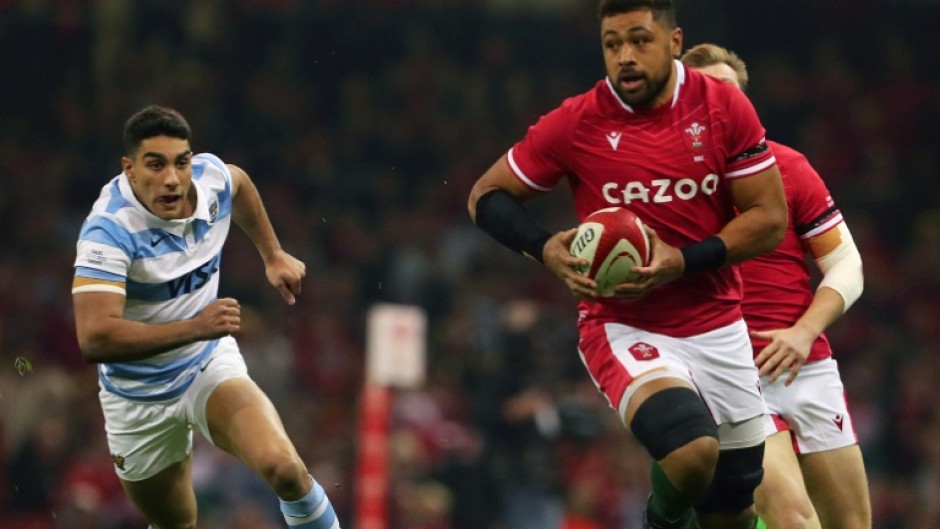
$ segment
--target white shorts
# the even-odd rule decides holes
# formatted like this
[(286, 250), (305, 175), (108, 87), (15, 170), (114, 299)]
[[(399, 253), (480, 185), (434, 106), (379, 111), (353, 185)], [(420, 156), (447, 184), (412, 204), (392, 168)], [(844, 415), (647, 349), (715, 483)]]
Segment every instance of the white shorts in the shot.
[(789, 429), (796, 454), (804, 454), (831, 450), (857, 444), (858, 440), (847, 405), (843, 386), (836, 361), (832, 357), (804, 365), (791, 385), (785, 387), (786, 373), (771, 384), (763, 376), (761, 380), (762, 390), (770, 413), (765, 420), (765, 430), (768, 436)]
[(222, 339), (207, 359), (202, 370), (197, 374), (189, 388), (176, 399), (157, 402), (138, 402), (125, 399), (101, 389), (99, 395), (104, 416), (109, 448), (116, 472), (121, 479), (128, 481), (139, 481), (151, 477), (169, 466), (182, 460), (191, 453), (193, 441), (192, 431), (195, 427), (207, 440), (211, 441), (205, 414), (205, 407), (211, 393), (219, 384), (227, 380), (239, 378), (249, 379), (246, 366), (233, 337), (227, 337)]
[[(579, 353), (593, 380), (610, 405), (623, 417), (629, 400), (636, 386), (630, 384), (636, 379), (650, 380), (662, 377), (677, 377), (685, 380), (696, 387), (717, 425), (736, 424), (765, 415), (766, 408), (759, 389), (758, 371), (753, 362), (753, 353), (745, 322), (741, 320), (728, 326), (686, 338), (677, 338), (646, 331), (618, 323), (582, 324)], [(763, 435), (757, 422), (757, 432), (745, 433), (750, 437), (756, 435), (762, 439)]]

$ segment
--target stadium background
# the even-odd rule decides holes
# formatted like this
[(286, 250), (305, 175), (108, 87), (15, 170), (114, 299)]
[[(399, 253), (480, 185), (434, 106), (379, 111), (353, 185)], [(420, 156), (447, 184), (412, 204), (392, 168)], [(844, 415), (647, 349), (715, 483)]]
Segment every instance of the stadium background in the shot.
[[(238, 297), (245, 310), (240, 342), (254, 377), (273, 399), (302, 455), (328, 490), (346, 529), (352, 529), (358, 396), (362, 386), (365, 311), (379, 300), (420, 305), (429, 312), (429, 373), (424, 388), (398, 393), (391, 420), (390, 529), (479, 529), (501, 527), (496, 505), (563, 504), (571, 526), (634, 529), (646, 491), (646, 458), (607, 411), (580, 367), (574, 347), (574, 301), (549, 273), (499, 247), (472, 227), (464, 211), (468, 187), (539, 115), (593, 84), (603, 74), (593, 0), (321, 0), (139, 0), (0, 0), (0, 219), (4, 237), (0, 260), (0, 527), (7, 529), (143, 528), (112, 474), (98, 407), (94, 368), (82, 362), (74, 340), (69, 290), (77, 229), (103, 183), (119, 171), (121, 125), (129, 113), (152, 101), (176, 107), (191, 121), (195, 151), (207, 150), (245, 168), (258, 184), (284, 246), (308, 263), (308, 277), (298, 305), (289, 309), (265, 283), (259, 260), (240, 232), (232, 236), (223, 260), (223, 295)], [(830, 331), (867, 463), (876, 529), (940, 527), (940, 239), (940, 186), (938, 182), (938, 2), (928, 0), (803, 2), (683, 1), (679, 15), (689, 45), (710, 40), (737, 50), (750, 65), (752, 98), (772, 138), (802, 150), (823, 174), (850, 225), (865, 261), (866, 289), (861, 301)], [(280, 528), (275, 501), (259, 482), (232, 459), (198, 443), (195, 470), (203, 528)], [(558, 229), (574, 224), (570, 204), (561, 192), (534, 207), (546, 225)], [(558, 424), (531, 421), (529, 410), (557, 410)], [(28, 358), (33, 370), (24, 371), (15, 358)]]

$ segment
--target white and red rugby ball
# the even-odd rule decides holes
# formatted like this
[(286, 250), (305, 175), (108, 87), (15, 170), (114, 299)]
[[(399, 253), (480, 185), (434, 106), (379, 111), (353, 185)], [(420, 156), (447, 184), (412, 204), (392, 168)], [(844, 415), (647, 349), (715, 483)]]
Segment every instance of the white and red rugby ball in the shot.
[(603, 297), (609, 297), (613, 295), (614, 286), (634, 278), (633, 266), (648, 266), (652, 256), (651, 243), (645, 226), (635, 213), (624, 207), (611, 207), (598, 210), (587, 216), (579, 226), (576, 236), (569, 249), (571, 255), (582, 258), (589, 263), (578, 272), (596, 281), (598, 293)]

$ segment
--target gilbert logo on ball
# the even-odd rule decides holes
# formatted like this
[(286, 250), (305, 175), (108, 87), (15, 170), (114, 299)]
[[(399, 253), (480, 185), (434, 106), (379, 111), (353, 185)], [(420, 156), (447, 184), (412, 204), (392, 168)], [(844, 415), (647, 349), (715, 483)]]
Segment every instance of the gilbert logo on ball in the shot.
[(579, 226), (576, 236), (570, 248), (571, 255), (582, 258), (589, 264), (578, 272), (596, 281), (599, 294), (603, 297), (612, 297), (615, 285), (634, 279), (635, 275), (632, 270), (635, 265), (647, 266), (651, 259), (651, 247), (648, 234), (642, 221), (631, 211), (623, 207), (611, 207), (596, 211), (587, 216)]

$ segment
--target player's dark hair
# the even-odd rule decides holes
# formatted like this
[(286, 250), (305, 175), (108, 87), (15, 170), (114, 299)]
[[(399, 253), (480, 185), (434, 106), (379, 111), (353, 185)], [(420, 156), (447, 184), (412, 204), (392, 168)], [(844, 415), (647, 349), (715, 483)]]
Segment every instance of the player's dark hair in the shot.
[(126, 157), (133, 157), (142, 142), (147, 139), (158, 136), (166, 136), (191, 141), (191, 130), (187, 121), (180, 113), (173, 109), (156, 105), (150, 105), (133, 114), (126, 122), (123, 133), (123, 144)]
[(611, 16), (643, 9), (649, 9), (652, 13), (654, 20), (662, 24), (669, 29), (676, 28), (676, 21), (675, 6), (673, 0), (601, 0), (599, 4), (598, 13), (600, 20)]

